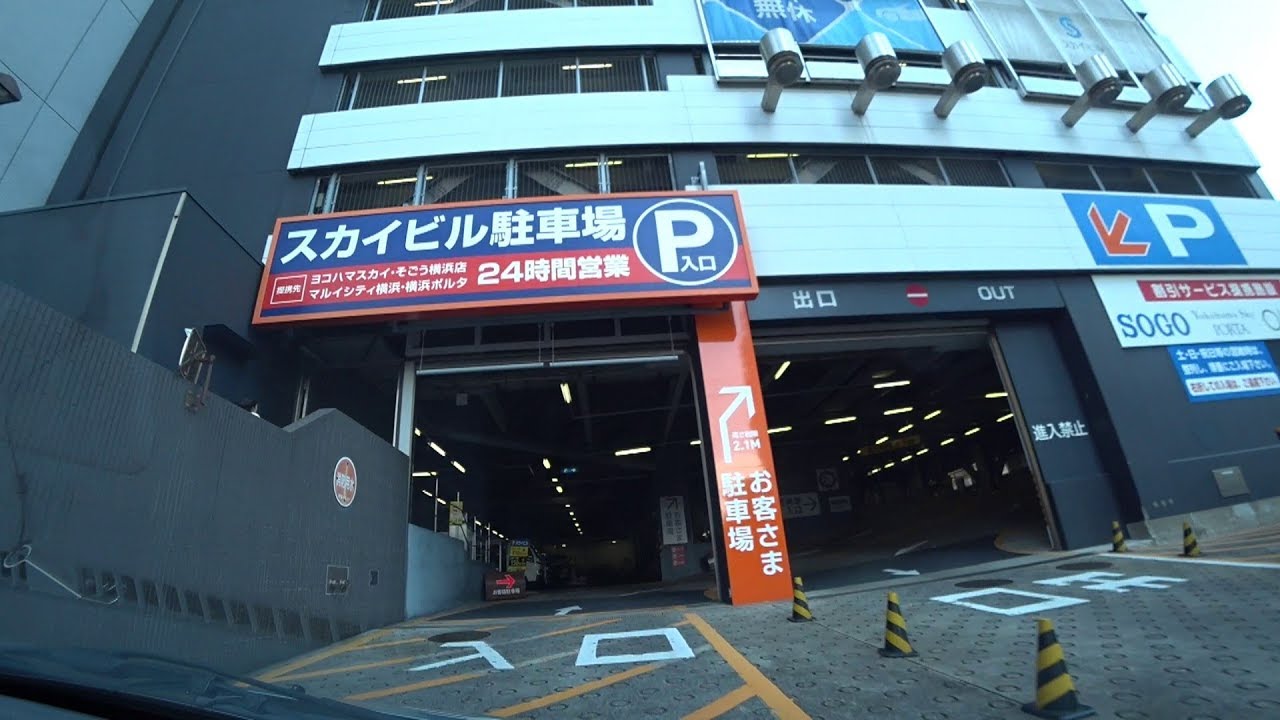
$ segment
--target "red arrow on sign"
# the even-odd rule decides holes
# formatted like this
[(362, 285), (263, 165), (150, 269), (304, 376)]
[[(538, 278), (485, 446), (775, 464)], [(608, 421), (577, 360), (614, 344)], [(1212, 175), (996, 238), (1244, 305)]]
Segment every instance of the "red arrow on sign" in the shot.
[(1122, 211), (1117, 211), (1109, 228), (1095, 204), (1090, 206), (1088, 216), (1093, 227), (1109, 256), (1147, 256), (1149, 248), (1149, 243), (1128, 243), (1124, 241), (1130, 226), (1131, 218)]
[(495, 582), (496, 585), (509, 589), (513, 587), (516, 583), (515, 579), (511, 574), (506, 574)]
[(926, 287), (920, 284), (911, 284), (906, 287), (906, 296), (908, 301), (913, 305), (917, 307), (924, 307), (928, 305), (929, 299), (929, 294)]

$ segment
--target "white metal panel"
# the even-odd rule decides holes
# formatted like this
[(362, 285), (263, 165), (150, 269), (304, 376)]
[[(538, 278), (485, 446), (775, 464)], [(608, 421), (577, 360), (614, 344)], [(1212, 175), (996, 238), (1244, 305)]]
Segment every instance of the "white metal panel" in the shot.
[[(755, 267), (761, 277), (916, 272), (1051, 271), (1094, 270), (1098, 269), (1060, 191), (1011, 188), (969, 188), (922, 186), (752, 185), (719, 186), (715, 189), (736, 189), (740, 194)], [(1280, 268), (1280, 203), (1270, 200), (1214, 198), (1213, 202), (1252, 268)]]
[(832, 88), (795, 88), (785, 92), (775, 114), (760, 111), (761, 88), (718, 86), (710, 76), (673, 76), (668, 79), (670, 91), (513, 97), (411, 105), (327, 113), (302, 118), (290, 170), (431, 156), (573, 147), (688, 144), (816, 144), (883, 145), (961, 150), (1098, 155), (1141, 159), (1198, 162), (1256, 167), (1258, 163), (1230, 122), (1219, 122), (1193, 141), (1184, 132), (1189, 116), (1159, 116), (1135, 136), (1123, 126), (1132, 111), (1094, 108), (1072, 129), (1061, 124), (1064, 104), (1022, 101), (1012, 89), (988, 88), (962, 100), (946, 121), (932, 115), (936, 94), (892, 90), (878, 94), (866, 116), (859, 118), (850, 111), (851, 90)]
[(332, 26), (320, 59), (321, 67), (435, 56), (558, 48), (577, 48), (703, 46), (704, 40), (695, 3), (691, 0), (655, 0), (652, 6), (577, 8), (554, 8), (453, 14), (350, 23)]

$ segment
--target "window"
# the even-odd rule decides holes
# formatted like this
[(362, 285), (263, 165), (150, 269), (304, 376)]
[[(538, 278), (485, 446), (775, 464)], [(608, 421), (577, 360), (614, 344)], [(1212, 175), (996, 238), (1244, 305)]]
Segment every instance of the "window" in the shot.
[(666, 155), (639, 156), (607, 156), (606, 174), (609, 184), (608, 190), (613, 193), (670, 190), (674, 187), (670, 157)]
[(1094, 165), (1094, 170), (1105, 191), (1116, 192), (1132, 192), (1151, 193), (1153, 188), (1143, 169), (1139, 167), (1127, 166)]
[(1197, 174), (1207, 193), (1212, 196), (1253, 198), (1257, 197), (1244, 174), (1200, 171)]
[(814, 156), (802, 155), (794, 159), (798, 183), (816, 182), (822, 184), (871, 184), (875, 182), (867, 158), (863, 156)]
[(372, 208), (406, 206), (414, 204), (414, 200), (418, 175), (418, 166), (395, 169), (345, 174), (338, 177), (332, 208), (333, 213)]
[(911, 157), (884, 157), (871, 157), (872, 168), (879, 184), (914, 184), (943, 185), (947, 184), (936, 158), (928, 157), (915, 158)]
[(599, 180), (600, 161), (596, 155), (550, 159), (517, 161), (516, 165), (517, 169), (517, 197), (533, 197), (547, 195), (570, 195), (598, 193), (600, 189)]
[(805, 153), (761, 152), (734, 155), (717, 154), (716, 159), (721, 184), (752, 184), (775, 183), (959, 185), (1008, 187), (1012, 185), (997, 158), (940, 158), (929, 156), (869, 156), (840, 153)]
[(428, 102), (438, 102), (497, 97), (598, 92), (636, 92), (661, 88), (655, 58), (646, 55), (485, 58), (356, 71), (347, 74), (338, 109), (356, 109)]
[(421, 204), (431, 204), (498, 199), (506, 196), (507, 176), (507, 162), (502, 162), (489, 163), (444, 165), (427, 164), (425, 179), (425, 190)]
[(1011, 183), (1000, 161), (996, 159), (968, 158), (942, 158), (941, 162), (950, 185), (972, 186), (1009, 187)]
[(765, 152), (740, 155), (716, 155), (715, 159), (721, 184), (777, 184), (794, 182), (794, 175), (790, 160), (795, 154), (774, 152)]
[(652, 5), (651, 0), (512, 0), (369, 0), (364, 17), (365, 21), (463, 13), (527, 9), (555, 9), (559, 8)]
[(1167, 168), (1148, 168), (1148, 174), (1155, 186), (1156, 192), (1164, 194), (1202, 195), (1206, 194), (1192, 171)]
[(1036, 167), (1046, 187), (1058, 189), (1095, 190), (1101, 189), (1089, 165), (1079, 164), (1051, 163), (1036, 163)]

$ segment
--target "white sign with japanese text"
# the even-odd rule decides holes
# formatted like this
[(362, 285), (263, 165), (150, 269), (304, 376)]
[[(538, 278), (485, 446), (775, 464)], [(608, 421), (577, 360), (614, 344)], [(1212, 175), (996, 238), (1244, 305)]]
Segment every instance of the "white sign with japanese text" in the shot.
[(660, 512), (662, 531), (663, 545), (682, 545), (688, 543), (688, 537), (683, 496), (661, 496), (660, 501)]
[(1259, 276), (1096, 276), (1092, 280), (1122, 347), (1146, 347), (1234, 341), (1252, 341), (1280, 339), (1280, 278)]
[(759, 552), (764, 574), (771, 576), (782, 572), (782, 552), (772, 549), (778, 547), (778, 510), (773, 495), (773, 479), (771, 473), (762, 469), (746, 475), (740, 472), (722, 473), (721, 482), (724, 512), (723, 520), (728, 529), (727, 542), (729, 551), (753, 554)]
[(1089, 435), (1086, 424), (1079, 420), (1061, 420), (1059, 421), (1032, 424), (1030, 428), (1033, 440), (1039, 442), (1085, 437)]
[(818, 493), (798, 493), (800, 494), (782, 495), (783, 514), (784, 519), (818, 516), (823, 512)]

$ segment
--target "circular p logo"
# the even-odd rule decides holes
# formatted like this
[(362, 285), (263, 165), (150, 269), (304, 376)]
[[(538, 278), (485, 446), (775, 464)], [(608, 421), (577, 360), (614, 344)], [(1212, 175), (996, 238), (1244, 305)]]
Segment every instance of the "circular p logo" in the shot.
[(728, 271), (736, 259), (740, 242), (735, 224), (719, 210), (706, 202), (687, 198), (663, 200), (651, 206), (638, 218), (634, 226), (632, 240), (634, 249), (641, 262), (650, 272), (669, 283), (684, 286), (699, 286), (714, 282)]

